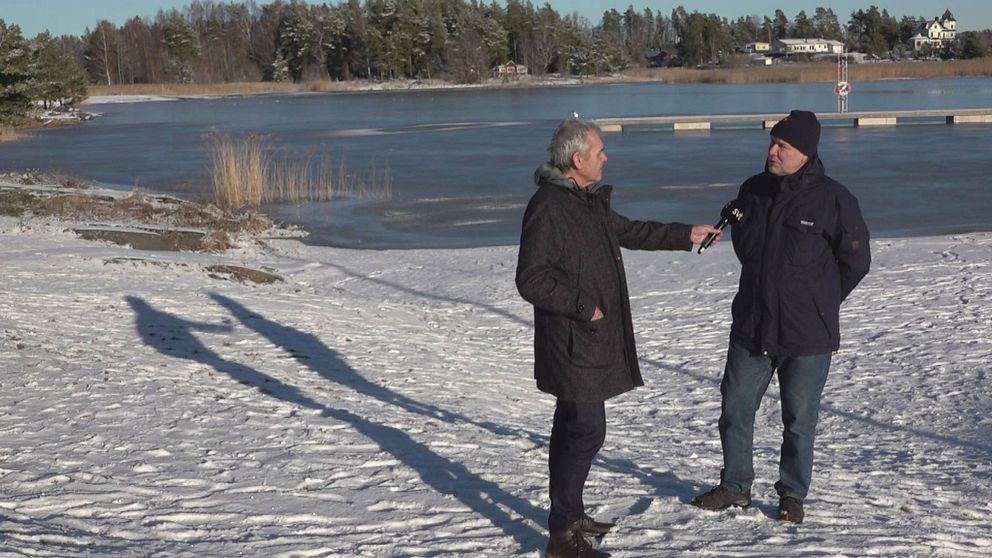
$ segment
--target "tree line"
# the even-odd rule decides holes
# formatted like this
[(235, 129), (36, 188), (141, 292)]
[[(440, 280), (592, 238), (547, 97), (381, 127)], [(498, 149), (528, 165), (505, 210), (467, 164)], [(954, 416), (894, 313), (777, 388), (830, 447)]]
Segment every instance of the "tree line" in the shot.
[[(184, 8), (161, 11), (151, 18), (133, 17), (120, 26), (102, 19), (80, 36), (51, 37), (46, 33), (25, 41), (16, 25), (1, 27), (0, 48), (21, 52), (12, 60), (0, 51), (0, 98), (69, 101), (79, 97), (79, 74), (85, 84), (200, 83), (369, 79), (373, 80), (442, 78), (463, 83), (479, 82), (491, 76), (493, 67), (510, 59), (528, 66), (530, 73), (586, 75), (618, 71), (646, 64), (645, 53), (659, 54), (677, 63), (694, 66), (726, 59), (749, 43), (784, 38), (821, 38), (845, 40), (849, 50), (896, 58), (911, 56), (906, 43), (929, 18), (904, 16), (900, 20), (875, 6), (852, 12), (845, 24), (831, 8), (817, 8), (811, 15), (802, 10), (791, 19), (780, 9), (770, 17), (751, 16), (731, 20), (712, 13), (689, 12), (681, 5), (668, 15), (648, 9), (605, 10), (598, 25), (574, 14), (559, 14), (548, 2), (538, 7), (529, 0), (484, 1), (476, 0), (343, 0), (337, 3), (308, 3), (298, 0), (276, 0), (268, 4), (195, 0)], [(958, 42), (938, 54), (945, 57), (986, 56), (991, 33), (960, 33)], [(41, 92), (56, 83), (65, 84), (64, 90)]]
[(88, 77), (77, 61), (78, 52), (74, 40), (67, 38), (54, 39), (47, 33), (42, 33), (30, 41), (25, 40), (18, 25), (9, 25), (0, 18), (0, 123), (20, 124), (28, 115), (37, 103), (46, 108), (53, 106), (71, 106), (86, 97)]

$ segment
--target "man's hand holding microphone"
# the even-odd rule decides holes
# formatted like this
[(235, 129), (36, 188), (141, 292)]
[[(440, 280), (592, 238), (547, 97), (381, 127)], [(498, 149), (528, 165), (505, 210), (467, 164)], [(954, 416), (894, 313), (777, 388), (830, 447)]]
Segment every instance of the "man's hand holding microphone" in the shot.
[(693, 243), (700, 244), (698, 252), (700, 254), (721, 238), (723, 229), (729, 224), (736, 224), (740, 222), (743, 217), (743, 209), (740, 203), (736, 199), (727, 203), (721, 211), (719, 222), (713, 227), (698, 225), (693, 227), (691, 236)]

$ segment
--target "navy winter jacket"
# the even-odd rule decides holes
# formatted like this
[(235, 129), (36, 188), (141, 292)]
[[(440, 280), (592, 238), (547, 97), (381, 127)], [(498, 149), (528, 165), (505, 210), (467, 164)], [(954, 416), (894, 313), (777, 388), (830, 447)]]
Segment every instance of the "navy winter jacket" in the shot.
[(733, 301), (731, 339), (761, 354), (783, 356), (805, 356), (836, 351), (839, 346), (839, 310), (841, 303), (868, 272), (870, 264), (869, 234), (856, 199), (844, 186), (826, 176), (821, 160), (815, 155), (804, 168), (792, 175), (778, 177), (766, 171), (750, 178), (741, 186), (738, 197), (744, 212), (741, 222), (732, 226), (733, 247), (742, 266), (738, 293)]

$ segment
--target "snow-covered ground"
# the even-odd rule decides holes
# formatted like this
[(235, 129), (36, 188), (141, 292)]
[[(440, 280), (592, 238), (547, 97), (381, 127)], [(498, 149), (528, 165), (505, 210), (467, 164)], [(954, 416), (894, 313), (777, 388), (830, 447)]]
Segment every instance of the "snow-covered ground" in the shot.
[[(540, 556), (545, 543), (546, 449), (554, 400), (533, 388), (531, 308), (518, 297), (513, 282), (516, 247), (415, 251), (359, 251), (307, 246), (295, 239), (272, 239), (221, 255), (145, 252), (77, 239), (58, 225), (0, 217), (0, 557), (275, 557)], [(703, 254), (630, 252), (626, 258), (646, 387), (608, 402), (608, 440), (591, 474), (585, 498), (593, 516), (619, 523), (602, 547), (617, 557), (788, 556), (989, 557), (992, 547), (992, 233), (873, 241), (874, 269), (843, 307), (844, 346), (836, 356), (824, 398), (814, 481), (803, 526), (785, 525), (773, 519), (780, 419), (774, 382), (758, 414), (755, 507), (715, 514), (696, 509), (687, 500), (716, 481), (722, 457), (716, 429), (721, 372), (738, 269), (727, 242)], [(241, 284), (212, 278), (204, 267), (219, 262), (273, 270), (287, 280), (273, 285)]]
[(170, 101), (179, 100), (175, 97), (159, 95), (143, 94), (127, 94), (125, 95), (96, 95), (88, 97), (85, 102), (84, 105), (99, 104), (114, 104), (133, 103), (157, 101)]

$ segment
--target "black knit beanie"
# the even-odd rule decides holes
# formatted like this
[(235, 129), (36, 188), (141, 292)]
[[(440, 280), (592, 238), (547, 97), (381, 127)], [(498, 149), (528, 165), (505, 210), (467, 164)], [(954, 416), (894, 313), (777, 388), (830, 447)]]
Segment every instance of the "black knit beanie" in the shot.
[(806, 155), (812, 158), (816, 154), (820, 135), (820, 124), (815, 114), (809, 111), (793, 110), (789, 115), (778, 122), (771, 130), (771, 135), (785, 141)]

